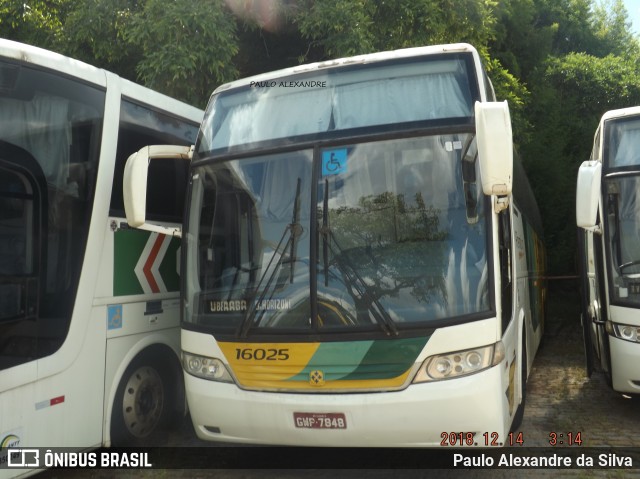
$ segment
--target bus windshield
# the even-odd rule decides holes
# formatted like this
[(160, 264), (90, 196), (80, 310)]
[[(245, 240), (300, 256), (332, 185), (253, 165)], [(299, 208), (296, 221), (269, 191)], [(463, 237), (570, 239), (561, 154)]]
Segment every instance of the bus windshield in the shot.
[(404, 328), (433, 326), (435, 322), (490, 311), (485, 206), (480, 187), (474, 135), (466, 134), (438, 134), (309, 148), (203, 163), (193, 168), (190, 213), (185, 237), (187, 249), (199, 252), (187, 255), (186, 322), (243, 335), (257, 331), (383, 331), (390, 335)]
[(609, 269), (614, 299), (640, 308), (640, 199), (638, 195), (640, 191), (640, 119), (634, 117), (627, 119), (607, 122), (606, 127), (604, 162), (605, 174), (608, 248), (613, 267)]
[(470, 73), (473, 69), (471, 53), (441, 54), (436, 58), (426, 56), (403, 60), (388, 61), (384, 64), (356, 64), (341, 68), (318, 69), (288, 76), (249, 82), (246, 86), (215, 94), (203, 123), (198, 149), (199, 156), (203, 157), (214, 151), (253, 149), (274, 143), (333, 135), (339, 132), (357, 129), (383, 127), (384, 132), (405, 127), (410, 123), (439, 122), (473, 124), (473, 102), (478, 99), (478, 86)]

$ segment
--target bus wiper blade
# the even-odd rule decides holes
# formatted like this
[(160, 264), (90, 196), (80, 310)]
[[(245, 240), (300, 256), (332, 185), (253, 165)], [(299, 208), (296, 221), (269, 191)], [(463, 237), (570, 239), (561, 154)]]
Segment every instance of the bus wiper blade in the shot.
[(330, 231), (328, 224), (328, 212), (329, 182), (327, 178), (325, 178), (324, 192), (323, 199), (323, 203), (322, 226), (320, 230), (323, 240), (322, 249), (323, 247), (323, 272), (325, 279), (325, 287), (328, 287), (329, 277), (328, 270), (329, 270), (328, 247), (328, 235)]
[(618, 269), (619, 270), (621, 275), (624, 275), (624, 273), (622, 273), (622, 270), (627, 268), (630, 267), (640, 265), (640, 260), (634, 260), (621, 264), (619, 264)]
[[(341, 260), (336, 260), (336, 265), (343, 273), (347, 279), (354, 287), (361, 298), (370, 299), (372, 304), (374, 304), (377, 310), (370, 307), (369, 310), (376, 321), (387, 335), (398, 335), (398, 331), (393, 320), (379, 301), (371, 292), (369, 287), (364, 280), (358, 273), (356, 269), (345, 256), (344, 261), (350, 272), (341, 266)], [(328, 214), (329, 180), (325, 179), (323, 202), (322, 226), (319, 230), (323, 237), (323, 265), (325, 280), (325, 286), (328, 286), (329, 249), (333, 255), (337, 257), (334, 250), (331, 246), (331, 241), (338, 250), (339, 255), (343, 256), (344, 250), (337, 241), (329, 225)]]
[[(329, 236), (329, 248), (332, 254), (337, 257), (331, 243), (339, 250), (338, 253), (345, 258), (336, 261), (336, 265), (345, 275), (348, 281), (353, 285), (360, 297), (372, 303), (376, 308), (369, 307), (369, 310), (376, 321), (387, 335), (393, 335), (397, 336), (399, 333), (394, 321), (379, 300), (372, 294), (369, 286), (363, 278), (359, 275), (357, 270), (344, 254), (344, 249), (340, 247), (331, 229), (327, 227), (324, 234)], [(340, 266), (343, 261), (347, 269)]]
[(623, 247), (622, 242), (622, 232), (620, 216), (620, 193), (608, 193), (609, 209), (609, 216), (613, 215), (615, 225), (615, 229), (612, 231), (611, 240), (614, 244), (611, 250), (615, 249), (614, 255), (615, 254), (619, 272), (621, 272), (620, 267), (627, 267), (625, 263), (623, 263), (622, 256), (622, 251)]
[[(251, 296), (252, 300), (255, 298), (266, 276), (270, 269), (276, 255), (279, 256), (278, 260), (271, 271), (266, 284), (257, 301), (251, 301), (251, 304), (246, 313), (240, 325), (238, 336), (245, 338), (255, 321), (257, 309), (264, 299), (270, 287), (284, 260), (284, 252), (290, 247), (290, 255), (294, 255), (297, 242), (297, 238), (302, 234), (303, 229), (299, 222), (299, 210), (301, 183), (301, 179), (298, 177), (294, 205), (293, 222), (286, 227), (265, 270), (262, 274)], [(292, 265), (290, 272), (290, 282), (293, 282), (293, 271), (294, 256), (290, 256), (290, 260)], [(286, 243), (282, 249), (280, 249), (287, 234), (289, 235)]]
[(297, 183), (292, 222), (290, 225), (290, 230), (291, 234), (290, 239), (290, 253), (289, 257), (290, 265), (290, 284), (293, 284), (294, 271), (296, 259), (297, 245), (297, 238), (302, 235), (303, 230), (299, 221), (300, 211), (300, 200), (301, 178), (298, 178)]

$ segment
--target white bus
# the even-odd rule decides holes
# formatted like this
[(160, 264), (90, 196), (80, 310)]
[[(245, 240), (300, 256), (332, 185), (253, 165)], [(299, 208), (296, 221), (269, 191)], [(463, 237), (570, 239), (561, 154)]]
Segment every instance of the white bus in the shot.
[(204, 440), (259, 444), (330, 446), (487, 446), (513, 443), (523, 436), (516, 430), (525, 404), (525, 383), (543, 332), (544, 253), (536, 204), (519, 161), (514, 161), (509, 112), (506, 102), (498, 103), (474, 47), (458, 44), (384, 52), (291, 68), (225, 84), (213, 92), (194, 150), (157, 146), (132, 155), (125, 180), (133, 200), (125, 203), (130, 226), (146, 226), (144, 205), (135, 191), (143, 191), (148, 160), (180, 154), (192, 160), (183, 237), (182, 266), (182, 346), (188, 404), (197, 435)]
[[(179, 238), (129, 228), (124, 219), (122, 179), (127, 156), (149, 142), (193, 144), (204, 112), (89, 65), (44, 50), (0, 39), (0, 439), (2, 464), (7, 462), (7, 447), (51, 446), (88, 447), (144, 441), (160, 423), (185, 410), (182, 374), (179, 359)], [(179, 227), (189, 172), (183, 162), (165, 162), (151, 168), (148, 213), (163, 225)]]
[(578, 173), (576, 200), (576, 218), (579, 229), (579, 255), (581, 263), (582, 303), (582, 320), (588, 375), (596, 368), (604, 372), (610, 386), (616, 391), (629, 395), (640, 394), (640, 138), (640, 106), (605, 112), (596, 131), (591, 158), (582, 164)]

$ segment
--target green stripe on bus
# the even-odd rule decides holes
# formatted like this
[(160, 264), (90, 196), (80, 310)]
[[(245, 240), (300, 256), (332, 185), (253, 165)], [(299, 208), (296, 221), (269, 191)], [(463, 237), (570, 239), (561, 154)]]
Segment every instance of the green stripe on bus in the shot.
[(332, 342), (322, 343), (305, 368), (296, 375), (288, 380), (293, 381), (308, 381), (310, 373), (315, 370), (323, 370), (325, 381), (348, 380), (365, 380), (388, 379), (400, 376), (413, 366), (416, 359), (428, 341), (428, 337), (369, 341)]
[(351, 373), (358, 365), (361, 360), (365, 357), (374, 341), (353, 341), (351, 342), (330, 342), (320, 344), (317, 350), (311, 358), (306, 367), (290, 380), (295, 381), (308, 381), (310, 372), (319, 369), (323, 370), (325, 376), (325, 380), (338, 380)]
[(113, 292), (114, 296), (119, 296), (141, 294), (145, 293), (136, 276), (134, 269), (144, 249), (151, 233), (140, 230), (117, 230), (114, 235), (114, 261)]
[(428, 341), (428, 337), (413, 338), (390, 340), (381, 340), (375, 341), (356, 369), (342, 380), (356, 380), (387, 379), (399, 376), (412, 367), (416, 359)]

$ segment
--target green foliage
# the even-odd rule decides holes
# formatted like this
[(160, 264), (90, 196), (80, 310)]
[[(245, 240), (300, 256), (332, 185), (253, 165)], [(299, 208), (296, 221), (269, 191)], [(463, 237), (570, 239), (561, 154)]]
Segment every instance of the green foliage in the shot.
[(525, 107), (529, 98), (530, 94), (526, 86), (522, 83), (502, 65), (497, 58), (485, 58), (485, 67), (490, 78), (496, 94), (496, 98), (500, 101), (507, 100), (509, 104), (511, 118), (513, 124), (514, 140), (518, 145), (530, 141), (531, 126), (529, 121), (526, 117)]
[(596, 5), (594, 18), (592, 24), (595, 40), (594, 48), (592, 53), (597, 56), (604, 56), (612, 54), (626, 58), (636, 56), (636, 60), (640, 54), (638, 43), (631, 32), (631, 25), (622, 0), (602, 0), (604, 3)]
[(238, 73), (232, 60), (238, 51), (235, 20), (226, 9), (222, 0), (208, 0), (204, 2), (193, 0), (147, 0), (142, 10), (132, 16), (129, 27), (123, 32), (124, 39), (141, 50), (142, 58), (135, 68), (139, 77), (147, 86), (170, 94), (185, 101), (203, 106), (214, 87), (224, 82), (234, 79)]
[(574, 222), (575, 212), (575, 186), (578, 166), (589, 157), (596, 127), (602, 114), (609, 110), (640, 104), (640, 72), (635, 62), (612, 55), (600, 58), (582, 53), (571, 53), (562, 58), (551, 57), (544, 72), (538, 80), (532, 92), (533, 101), (529, 105), (528, 116), (535, 126), (535, 134), (530, 142), (526, 145), (525, 162), (533, 188), (538, 198), (545, 226), (546, 238), (549, 245), (549, 257), (552, 272), (560, 274), (575, 272), (575, 254), (576, 228)]
[(545, 22), (540, 19), (541, 13), (536, 0), (511, 0), (500, 2), (495, 11), (497, 18), (494, 38), (489, 42), (491, 54), (513, 75), (526, 82), (534, 69), (543, 62), (552, 50), (553, 41), (558, 31), (559, 26), (556, 21)]
[(64, 32), (66, 39), (63, 53), (73, 57), (117, 73), (125, 78), (136, 80), (136, 66), (143, 58), (141, 50), (126, 40), (124, 34), (130, 26), (133, 17), (141, 12), (142, 3), (135, 0), (84, 0), (75, 4), (75, 8), (71, 9), (66, 19)]
[(374, 32), (375, 28), (372, 19), (372, 10), (375, 10), (375, 5), (365, 0), (359, 0), (348, 2), (341, 0), (322, 0), (318, 1), (307, 1), (296, 18), (300, 30), (304, 37), (322, 46), (326, 57), (340, 57), (372, 52), (374, 48)]
[(495, 1), (491, 0), (384, 0), (379, 2), (334, 0), (304, 0), (294, 19), (304, 38), (310, 41), (309, 50), (320, 45), (322, 57), (314, 59), (325, 59), (416, 46), (457, 42), (468, 42), (483, 47), (491, 36), (495, 21), (492, 11)]
[(62, 28), (61, 18), (64, 13), (69, 0), (0, 0), (0, 37), (55, 50)]
[(0, 0), (0, 27), (7, 37), (51, 49), (106, 69), (172, 96), (203, 107), (212, 91), (218, 85), (237, 77), (237, 70), (233, 58), (238, 53), (237, 22), (222, 0), (197, 1), (193, 0), (84, 0), (80, 1), (56, 0), (23, 3), (12, 0)]
[(574, 273), (575, 231), (573, 224), (576, 168), (587, 158), (598, 119), (606, 110), (640, 104), (640, 49), (638, 38), (632, 35), (623, 0), (137, 0), (0, 0), (0, 36), (64, 53), (202, 107), (213, 89), (223, 82), (304, 62), (422, 45), (461, 42), (472, 43), (481, 54), (499, 100), (506, 99), (510, 104), (515, 136), (543, 214), (552, 273)]

